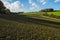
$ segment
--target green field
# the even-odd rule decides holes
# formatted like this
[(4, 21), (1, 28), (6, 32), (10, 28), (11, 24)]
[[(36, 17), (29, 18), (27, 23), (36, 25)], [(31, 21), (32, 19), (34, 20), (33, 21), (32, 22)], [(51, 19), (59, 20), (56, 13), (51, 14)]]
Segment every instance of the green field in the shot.
[[(55, 18), (47, 16), (42, 16), (44, 15), (42, 14), (46, 12), (31, 12), (29, 13), (25, 13), (22, 15), (26, 15), (26, 16), (34, 18), (47, 20), (56, 22), (60, 22), (60, 19)], [(60, 16), (60, 12), (47, 12), (48, 15), (54, 14), (52, 15)]]
[(60, 28), (50, 27), (52, 26), (46, 26), (38, 24), (27, 22), (23, 23), (15, 21), (5, 19), (1, 18), (0, 19), (0, 40), (60, 40)]
[(49, 16), (51, 14), (58, 16), (60, 16), (60, 12), (48, 12)]
[[(45, 13), (47, 12), (28, 12), (30, 13), (25, 13), (25, 15), (31, 16), (35, 16), (33, 15), (38, 16), (39, 16), (43, 14), (44, 13)], [(46, 13), (50, 15), (52, 14), (58, 16), (60, 16), (60, 12), (48, 12)]]

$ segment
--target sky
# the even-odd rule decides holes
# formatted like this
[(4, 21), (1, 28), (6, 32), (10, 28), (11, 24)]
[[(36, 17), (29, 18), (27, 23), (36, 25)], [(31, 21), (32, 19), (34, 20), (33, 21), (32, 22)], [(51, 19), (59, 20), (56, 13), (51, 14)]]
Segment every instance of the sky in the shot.
[(42, 9), (48, 8), (52, 8), (56, 10), (60, 10), (60, 0), (1, 0), (4, 4), (6, 8), (10, 9), (11, 12), (29, 12), (40, 11)]

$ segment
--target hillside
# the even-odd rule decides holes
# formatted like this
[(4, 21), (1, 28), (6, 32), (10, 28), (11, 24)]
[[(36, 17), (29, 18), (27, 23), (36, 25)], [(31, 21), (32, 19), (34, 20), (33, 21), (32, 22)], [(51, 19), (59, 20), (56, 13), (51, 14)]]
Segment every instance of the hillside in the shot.
[[(7, 17), (5, 16), (5, 17), (3, 17), (0, 15), (0, 40), (60, 40), (60, 31), (59, 31), (60, 30), (60, 27), (59, 27), (56, 25), (56, 27), (53, 26), (49, 26), (49, 25), (36, 24), (36, 23), (33, 23), (34, 21), (33, 20), (29, 22), (29, 21), (26, 21), (27, 20), (25, 16), (20, 16), (19, 18), (22, 18), (18, 20), (18, 18), (16, 19), (11, 16), (11, 17)], [(22, 20), (22, 19), (25, 19), (25, 20)], [(6, 18), (5, 17), (6, 17)]]

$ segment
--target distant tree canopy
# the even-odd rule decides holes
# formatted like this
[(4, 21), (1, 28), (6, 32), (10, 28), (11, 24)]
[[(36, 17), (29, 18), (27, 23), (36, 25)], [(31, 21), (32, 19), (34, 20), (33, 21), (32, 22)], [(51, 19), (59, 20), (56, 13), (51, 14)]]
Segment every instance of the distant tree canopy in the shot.
[(53, 12), (55, 10), (53, 8), (49, 8), (47, 9), (43, 9), (39, 12)]
[(0, 14), (3, 14), (1, 13), (5, 14), (10, 13), (10, 10), (6, 8), (2, 2), (0, 0)]

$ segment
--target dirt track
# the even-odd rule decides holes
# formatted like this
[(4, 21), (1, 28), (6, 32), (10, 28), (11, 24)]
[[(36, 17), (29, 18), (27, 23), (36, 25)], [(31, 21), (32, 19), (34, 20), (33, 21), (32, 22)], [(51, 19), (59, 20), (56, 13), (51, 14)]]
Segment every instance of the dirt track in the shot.
[(2, 18), (15, 21), (20, 22), (27, 23), (28, 22), (38, 24), (46, 26), (50, 26), (58, 28), (60, 27), (60, 23), (51, 21), (44, 20), (40, 19), (30, 18), (24, 15), (18, 15), (20, 16), (14, 15), (3, 15), (5, 14), (1, 15), (0, 13), (0, 18)]

